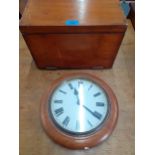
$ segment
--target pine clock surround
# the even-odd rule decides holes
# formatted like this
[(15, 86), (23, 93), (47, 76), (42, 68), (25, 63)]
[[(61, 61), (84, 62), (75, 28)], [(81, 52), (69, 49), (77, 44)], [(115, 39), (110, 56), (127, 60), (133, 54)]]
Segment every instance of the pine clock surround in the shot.
[[(91, 74), (85, 73), (73, 73), (71, 74), (67, 74), (59, 78), (52, 83), (49, 89), (45, 94), (41, 102), (41, 119), (43, 127), (51, 139), (57, 143), (65, 147), (72, 149), (87, 149), (92, 147), (95, 146), (108, 138), (111, 134), (114, 129), (117, 122), (118, 116), (118, 105), (116, 97), (114, 94), (112, 90), (104, 81), (97, 77)], [(49, 105), (54, 105), (54, 104), (51, 99), (51, 95), (52, 97), (55, 91), (65, 82), (67, 85), (69, 80), (70, 81), (74, 80), (77, 79), (77, 81), (82, 79), (90, 81), (100, 87), (106, 93), (108, 100), (108, 106), (110, 107), (108, 110), (108, 114), (106, 118), (99, 126), (99, 127), (95, 128), (95, 131), (90, 132), (81, 134), (79, 133), (75, 134), (71, 132), (71, 133), (68, 132), (64, 130), (59, 126), (57, 124), (52, 118), (49, 109), (50, 111)], [(70, 100), (71, 104), (77, 104), (75, 103), (74, 103), (73, 99)], [(71, 105), (67, 107), (71, 109), (73, 109)], [(86, 81), (84, 81), (84, 85), (86, 85)], [(73, 89), (72, 91), (72, 95), (74, 93)], [(87, 108), (86, 110), (85, 108), (86, 112), (87, 114)], [(60, 115), (62, 115), (61, 112)], [(90, 112), (89, 110), (88, 113)], [(66, 115), (65, 113), (64, 116)]]

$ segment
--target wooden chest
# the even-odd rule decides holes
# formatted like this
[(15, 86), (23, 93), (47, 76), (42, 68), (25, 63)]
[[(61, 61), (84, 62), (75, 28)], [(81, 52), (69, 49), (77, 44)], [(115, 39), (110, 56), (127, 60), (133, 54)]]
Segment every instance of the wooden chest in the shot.
[(29, 0), (24, 11), (22, 18), (20, 22), (20, 30), (28, 46), (34, 60), (39, 68), (45, 69), (64, 68), (111, 68), (116, 56), (125, 32), (127, 26), (125, 18), (122, 11), (118, 0)]

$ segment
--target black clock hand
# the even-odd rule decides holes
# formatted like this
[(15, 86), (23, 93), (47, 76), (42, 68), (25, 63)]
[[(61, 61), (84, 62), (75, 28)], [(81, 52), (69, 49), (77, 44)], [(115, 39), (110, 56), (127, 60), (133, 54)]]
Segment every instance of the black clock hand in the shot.
[(83, 107), (95, 117), (100, 120), (102, 116), (101, 114), (95, 111), (96, 112), (91, 111), (89, 108), (84, 105), (82, 105)]
[(74, 95), (76, 95), (77, 99), (77, 104), (80, 105), (79, 96), (78, 97), (79, 91), (78, 93), (77, 89), (74, 88)]
[(74, 95), (78, 96), (79, 92), (78, 93), (77, 89), (74, 88)]

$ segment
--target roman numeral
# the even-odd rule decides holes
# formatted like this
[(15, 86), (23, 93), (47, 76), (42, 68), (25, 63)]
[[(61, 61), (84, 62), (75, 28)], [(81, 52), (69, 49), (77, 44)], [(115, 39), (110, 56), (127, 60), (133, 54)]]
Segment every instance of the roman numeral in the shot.
[(73, 87), (71, 83), (70, 83), (67, 85), (71, 88), (69, 89), (73, 89)]
[(95, 94), (94, 93), (94, 97), (96, 97), (102, 94), (99, 92)]
[(83, 81), (79, 80), (81, 81), (78, 81), (78, 86), (79, 88), (82, 83), (83, 85)]
[(88, 124), (92, 127), (93, 126), (91, 122), (88, 120), (87, 119)]
[(104, 102), (96, 102), (96, 106), (104, 106)]
[(93, 115), (98, 119), (100, 120), (102, 116), (99, 112), (95, 111)]
[(65, 110), (61, 107), (62, 108), (59, 108), (55, 110), (56, 116), (60, 116), (64, 111)]
[(65, 94), (66, 94), (68, 93), (62, 90), (58, 90), (62, 93)]
[(60, 104), (64, 102), (61, 100), (54, 100), (54, 103), (59, 103)]
[(71, 119), (67, 116), (64, 120), (62, 124), (65, 126), (67, 126), (70, 120)]

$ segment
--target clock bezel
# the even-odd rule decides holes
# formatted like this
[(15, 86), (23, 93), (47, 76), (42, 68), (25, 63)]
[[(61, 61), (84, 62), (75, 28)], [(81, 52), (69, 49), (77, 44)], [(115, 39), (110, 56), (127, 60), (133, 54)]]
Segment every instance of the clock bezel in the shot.
[[(91, 74), (87, 73), (70, 73), (72, 74), (67, 74), (57, 79), (53, 82), (52, 83), (49, 89), (43, 97), (42, 99), (41, 106), (41, 119), (43, 127), (48, 135), (57, 143), (71, 149), (83, 149), (92, 147), (98, 144), (106, 139), (110, 136), (116, 125), (118, 117), (118, 105), (116, 97), (111, 88), (101, 79)], [(94, 82), (102, 88), (105, 92), (108, 98), (109, 104), (109, 109), (108, 116), (104, 122), (103, 120), (103, 124), (96, 132), (92, 132), (91, 134), (86, 134), (81, 136), (77, 135), (71, 135), (67, 133), (62, 131), (49, 116), (49, 99), (56, 88), (64, 81), (69, 80), (74, 78), (82, 78), (90, 80)]]
[[(98, 131), (104, 124), (108, 118), (110, 109), (109, 98), (105, 90), (101, 87), (94, 81), (87, 78), (82, 77), (78, 78), (77, 77), (74, 77), (70, 78), (66, 80), (61, 83), (58, 84), (60, 85), (57, 85), (50, 95), (49, 98), (48, 103), (49, 101), (48, 107), (49, 105), (49, 111), (48, 109), (49, 114), (49, 118), (50, 116), (51, 118), (57, 127), (61, 129), (59, 130), (61, 130), (67, 134), (71, 135), (72, 136), (85, 136), (90, 134), (94, 134), (93, 133)], [(59, 125), (56, 121), (50, 109), (51, 109), (51, 97), (59, 87), (60, 86), (65, 82), (73, 80), (74, 79), (87, 80), (94, 83), (95, 84), (102, 89), (102, 90), (106, 95), (108, 103), (108, 108), (105, 118), (101, 121), (99, 125), (98, 125), (94, 128), (88, 131), (84, 132), (74, 132), (64, 128)]]

